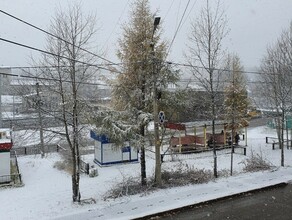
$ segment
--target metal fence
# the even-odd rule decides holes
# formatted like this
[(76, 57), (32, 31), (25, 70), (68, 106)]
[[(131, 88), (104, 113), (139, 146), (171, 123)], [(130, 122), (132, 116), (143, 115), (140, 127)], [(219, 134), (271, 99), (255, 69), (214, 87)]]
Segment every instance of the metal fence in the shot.
[[(16, 151), (17, 155), (34, 155), (39, 154), (41, 153), (39, 145), (35, 145), (33, 146), (25, 147), (21, 147), (13, 148), (14, 151)], [(66, 151), (68, 149), (64, 148), (58, 144), (54, 144), (52, 145), (46, 145), (45, 148), (45, 153), (49, 153), (62, 151)], [(84, 154), (90, 154), (94, 153), (94, 149), (87, 149), (85, 150), (81, 149), (81, 152)]]
[(80, 160), (80, 170), (86, 174), (89, 175), (89, 163), (87, 163), (82, 160)]
[[(36, 146), (24, 147), (17, 148), (13, 148), (15, 155), (33, 155), (40, 154), (41, 152), (40, 148), (37, 144)], [(58, 152), (62, 151), (63, 152), (68, 151), (66, 150), (68, 149), (64, 148), (58, 144), (56, 145), (47, 145), (46, 148), (46, 152)], [(81, 171), (87, 174), (89, 174), (89, 164), (81, 160), (80, 161), (80, 167)], [(86, 150), (86, 153), (93, 153), (93, 150), (89, 149), (91, 150)], [(85, 153), (85, 151), (81, 151), (84, 153)]]
[[(161, 154), (161, 160), (162, 162), (171, 161), (178, 161), (190, 159), (196, 159), (209, 157), (213, 157), (213, 149), (207, 149), (203, 151), (198, 151), (180, 152), (182, 153), (176, 152), (168, 152), (164, 154)], [(218, 149), (216, 150), (217, 154), (217, 156), (227, 154), (231, 152), (231, 148), (230, 147), (226, 147), (224, 148)], [(155, 152), (151, 150), (147, 150), (147, 156), (155, 160)]]

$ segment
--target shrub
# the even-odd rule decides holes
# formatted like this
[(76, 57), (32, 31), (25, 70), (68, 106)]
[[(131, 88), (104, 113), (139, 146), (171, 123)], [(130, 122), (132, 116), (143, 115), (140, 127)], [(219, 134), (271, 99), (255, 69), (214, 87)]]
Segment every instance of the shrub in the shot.
[(265, 170), (270, 170), (273, 166), (270, 162), (266, 161), (262, 156), (263, 155), (255, 154), (257, 155), (252, 154), (252, 156), (244, 161), (243, 160), (243, 164), (246, 166), (242, 169), (246, 172), (255, 172)]
[(171, 169), (170, 171), (166, 170), (162, 170), (162, 176), (163, 186), (165, 187), (169, 187), (182, 186), (190, 184), (199, 184), (208, 182), (213, 179), (212, 172), (209, 170), (201, 169), (197, 169), (192, 166), (190, 166), (186, 164), (180, 163), (177, 167), (176, 169)]
[[(191, 184), (197, 184), (206, 183), (213, 179), (212, 171), (201, 169), (196, 169), (192, 166), (190, 167), (186, 164), (181, 163), (175, 167), (177, 168), (169, 171), (166, 170), (162, 171), (162, 188), (168, 188), (172, 187), (183, 186)], [(103, 199), (116, 198), (120, 198), (118, 197), (133, 195), (138, 194), (145, 195), (153, 191), (157, 190), (157, 188), (154, 184), (154, 177), (150, 178), (145, 186), (141, 186), (140, 177), (127, 177), (123, 176), (123, 180), (106, 193), (106, 197)]]

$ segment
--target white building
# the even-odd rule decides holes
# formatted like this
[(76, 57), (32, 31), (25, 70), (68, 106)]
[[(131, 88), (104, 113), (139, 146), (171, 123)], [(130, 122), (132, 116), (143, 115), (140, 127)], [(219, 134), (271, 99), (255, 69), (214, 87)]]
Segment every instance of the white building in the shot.
[(11, 169), (10, 166), (10, 149), (12, 148), (12, 144), (11, 133), (10, 129), (0, 129), (0, 183), (9, 182), (10, 182)]

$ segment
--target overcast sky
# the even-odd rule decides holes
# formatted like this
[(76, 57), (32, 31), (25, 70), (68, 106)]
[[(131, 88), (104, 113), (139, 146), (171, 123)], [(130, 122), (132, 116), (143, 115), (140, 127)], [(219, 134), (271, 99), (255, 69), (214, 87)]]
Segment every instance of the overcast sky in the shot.
[[(277, 38), (283, 29), (287, 28), (292, 18), (292, 0), (222, 0), (223, 8), (225, 9), (228, 20), (228, 25), (230, 32), (226, 40), (226, 46), (229, 52), (234, 52), (239, 55), (246, 69), (251, 69), (259, 65), (261, 59), (265, 52), (267, 45), (273, 43)], [(97, 46), (101, 49), (106, 51), (106, 58), (116, 62), (118, 61), (115, 55), (117, 48), (117, 40), (121, 33), (121, 24), (128, 22), (128, 14), (130, 5), (133, 0), (83, 0), (82, 3), (84, 13), (92, 12), (96, 13), (100, 30), (96, 40)], [(66, 7), (67, 3), (74, 1), (54, 0), (0, 0), (0, 9), (28, 22), (47, 30), (47, 28), (57, 7)], [(44, 34), (1, 13), (0, 14), (0, 37), (20, 43), (43, 49), (45, 44), (45, 36)], [(162, 37), (170, 42), (173, 37), (184, 10), (189, 0), (150, 0), (151, 7), (154, 12), (157, 8), (163, 21), (162, 26), (164, 30)], [(187, 37), (190, 31), (190, 21), (194, 19), (198, 14), (204, 0), (190, 0), (181, 28), (175, 40), (170, 53), (169, 60), (177, 62), (185, 62), (183, 54), (186, 48)], [(28, 66), (30, 53), (37, 57), (38, 53), (27, 49), (0, 41), (0, 66)], [(215, 2), (215, 0), (210, 0), (210, 2)]]

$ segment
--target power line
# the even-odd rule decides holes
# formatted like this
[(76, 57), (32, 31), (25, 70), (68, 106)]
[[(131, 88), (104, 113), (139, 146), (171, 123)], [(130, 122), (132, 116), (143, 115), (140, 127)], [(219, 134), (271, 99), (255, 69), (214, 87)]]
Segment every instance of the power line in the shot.
[[(8, 73), (0, 72), (0, 75), (11, 76), (11, 77), (15, 77), (20, 78), (18, 77), (31, 79), (38, 80), (52, 81), (56, 81), (60, 82), (60, 81), (59, 79), (51, 78), (36, 76), (31, 76), (27, 75), (17, 74)], [(83, 82), (75, 82), (78, 84), (92, 85), (101, 86), (109, 86), (108, 84), (100, 83)], [(62, 82), (67, 83), (72, 83), (72, 81), (70, 80), (62, 80), (64, 79), (61, 80)]]
[(130, 0), (128, 0), (125, 5), (122, 11), (122, 12), (119, 17), (118, 20), (115, 25), (112, 31), (107, 39), (104, 44), (103, 49), (104, 49), (111, 37), (116, 28), (120, 21), (123, 15), (124, 14)]
[(165, 63), (170, 65), (181, 66), (195, 68), (208, 70), (210, 69), (218, 71), (227, 72), (238, 72), (252, 74), (272, 74), (270, 75), (274, 74), (275, 75), (276, 73), (267, 72), (253, 71), (237, 70), (228, 69), (218, 68), (211, 68), (200, 66), (190, 64), (182, 63), (178, 63), (170, 61), (166, 61)]
[(185, 15), (190, 2), (190, 0), (188, 0), (188, 2), (186, 6), (182, 16), (180, 20), (179, 25), (178, 25), (173, 38), (168, 49), (166, 57), (167, 57), (173, 44), (179, 30), (181, 26), (183, 19)]
[[(60, 55), (55, 54), (51, 52), (46, 51), (38, 48), (33, 47), (23, 44), (13, 41), (8, 40), (3, 38), (0, 38), (0, 40), (9, 43), (14, 44), (18, 46), (24, 47), (29, 49), (54, 56), (58, 56), (58, 57), (72, 61), (83, 64), (84, 65), (94, 67), (112, 72), (121, 73), (123, 72), (121, 72), (116, 70), (112, 70), (107, 68), (101, 67), (100, 65), (92, 64), (70, 58)], [(205, 67), (200, 66), (196, 66), (191, 64), (180, 63), (165, 61), (164, 63), (171, 65), (181, 66), (194, 68), (203, 69), (210, 69)], [(247, 73), (252, 74), (276, 74), (274, 73), (270, 73), (255, 71), (251, 71), (237, 70), (237, 72)], [(43, 66), (39, 67), (21, 67), (24, 68), (52, 68), (61, 67), (59, 66)], [(229, 72), (234, 70), (227, 69), (213, 68), (212, 69), (212, 70)], [(20, 67), (13, 67), (16, 68), (22, 68)], [(65, 67), (67, 66), (62, 66)]]
[[(34, 25), (19, 18), (0, 9), (0, 12), (6, 15), (23, 23), (40, 31), (48, 35), (58, 39), (68, 44), (73, 45), (72, 43), (65, 40), (60, 37), (53, 34), (45, 30)], [(76, 46), (77, 48), (86, 52), (101, 59), (110, 63), (115, 64), (115, 63), (105, 58), (100, 56), (80, 47)]]
[(84, 65), (93, 67), (97, 67), (97, 68), (113, 72), (120, 73), (122, 73), (116, 70), (111, 70), (96, 64), (91, 64), (81, 61), (70, 58), (50, 52), (37, 48), (23, 44), (17, 42), (2, 38), (0, 38), (0, 40), (8, 43), (23, 47), (29, 49), (33, 50), (50, 55), (55, 56), (72, 61), (83, 64)]
[(174, 1), (175, 0), (172, 0), (172, 1), (164, 17), (165, 18), (166, 18), (169, 12), (173, 5)]

